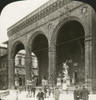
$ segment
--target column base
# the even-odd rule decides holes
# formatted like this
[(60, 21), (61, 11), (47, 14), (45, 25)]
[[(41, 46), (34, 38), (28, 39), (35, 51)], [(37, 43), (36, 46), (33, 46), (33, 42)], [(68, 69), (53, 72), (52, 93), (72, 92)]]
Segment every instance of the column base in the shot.
[(85, 80), (85, 84), (88, 90), (92, 92), (93, 88), (92, 90), (92, 79), (89, 78)]
[(96, 95), (96, 80), (95, 77), (92, 81), (92, 89), (93, 93), (95, 93)]

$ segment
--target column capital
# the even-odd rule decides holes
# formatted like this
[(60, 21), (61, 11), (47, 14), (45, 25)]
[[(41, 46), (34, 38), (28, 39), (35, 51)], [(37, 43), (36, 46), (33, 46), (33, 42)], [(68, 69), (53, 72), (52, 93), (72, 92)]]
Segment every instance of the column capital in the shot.
[(49, 48), (49, 52), (56, 52), (56, 46), (50, 46)]
[(92, 35), (87, 35), (89, 36), (85, 36), (85, 42), (92, 41)]

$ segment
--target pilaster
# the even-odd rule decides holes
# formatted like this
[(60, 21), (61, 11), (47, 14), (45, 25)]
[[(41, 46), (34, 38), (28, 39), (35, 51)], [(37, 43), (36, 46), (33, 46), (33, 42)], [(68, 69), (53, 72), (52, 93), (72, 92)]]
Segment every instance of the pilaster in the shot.
[(91, 8), (92, 16), (92, 36), (93, 50), (93, 60), (92, 58), (93, 64), (93, 73), (92, 82), (93, 92), (96, 93), (96, 27), (95, 29), (96, 23), (96, 14), (94, 10), (92, 9)]
[(27, 49), (26, 52), (25, 62), (26, 68), (26, 76), (25, 77), (26, 81), (29, 80), (31, 80), (31, 71), (32, 63), (32, 59), (30, 50)]
[(8, 62), (8, 88), (10, 89), (14, 89), (15, 87), (15, 69), (14, 71), (15, 63), (15, 59), (14, 59), (10, 56), (9, 55)]
[(90, 35), (88, 36), (86, 36), (85, 41), (85, 83), (89, 90), (92, 90), (92, 65), (93, 67), (92, 60), (92, 36)]
[(50, 46), (49, 49), (49, 85), (54, 86), (55, 84), (56, 77), (55, 73), (56, 69), (56, 47), (54, 46)]

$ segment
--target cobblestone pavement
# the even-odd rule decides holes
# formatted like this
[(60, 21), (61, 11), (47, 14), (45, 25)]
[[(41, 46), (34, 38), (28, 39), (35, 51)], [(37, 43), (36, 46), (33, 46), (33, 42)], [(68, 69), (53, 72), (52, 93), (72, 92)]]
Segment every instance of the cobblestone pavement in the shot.
[[(16, 91), (12, 91), (11, 90), (10, 95), (7, 96), (2, 98), (4, 100), (37, 100), (37, 97), (26, 97), (27, 93), (28, 92), (22, 92), (17, 94), (19, 95), (16, 95)], [(75, 100), (73, 98), (73, 94), (71, 93), (65, 94), (67, 93), (63, 93), (59, 95), (61, 96), (60, 97), (59, 100)], [(96, 100), (96, 94), (90, 94), (89, 96), (89, 100)], [(52, 93), (51, 96), (48, 98), (43, 99), (45, 100), (54, 100)]]

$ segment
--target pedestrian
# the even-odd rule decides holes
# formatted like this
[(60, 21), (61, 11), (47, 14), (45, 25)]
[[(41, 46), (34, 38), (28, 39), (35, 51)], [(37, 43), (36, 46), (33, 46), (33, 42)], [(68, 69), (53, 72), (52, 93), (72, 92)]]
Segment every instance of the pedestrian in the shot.
[(47, 92), (47, 88), (45, 86), (44, 88), (44, 96), (46, 99)]
[(80, 91), (78, 87), (79, 86), (76, 86), (74, 92), (73, 91), (74, 95), (73, 93), (74, 97), (74, 100), (80, 100)]
[(38, 100), (44, 100), (44, 92), (43, 94), (42, 89), (40, 89), (40, 90), (37, 94), (37, 96)]
[(88, 100), (90, 92), (89, 94), (89, 92), (87, 88), (86, 89), (84, 85), (80, 92), (81, 99), (84, 100)]
[(35, 96), (36, 88), (34, 87), (31, 88), (31, 92), (33, 95), (34, 98)]
[(48, 98), (51, 94), (51, 90), (49, 86), (48, 85), (47, 92)]
[(56, 87), (54, 93), (54, 98), (55, 100), (59, 100), (60, 94), (60, 90), (59, 92), (58, 87)]
[(19, 87), (19, 93), (23, 92), (22, 91), (22, 87)]
[(51, 94), (51, 88), (49, 86), (49, 97)]
[[(16, 92), (16, 99), (14, 100), (19, 100), (18, 93), (18, 89)], [(1, 100), (2, 100), (2, 99), (1, 98)]]
[(32, 97), (31, 90), (32, 89), (28, 89), (28, 95), (27, 93), (26, 97)]
[(47, 91), (47, 96), (45, 97), (49, 98), (50, 94), (50, 91), (48, 86)]

